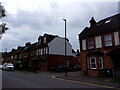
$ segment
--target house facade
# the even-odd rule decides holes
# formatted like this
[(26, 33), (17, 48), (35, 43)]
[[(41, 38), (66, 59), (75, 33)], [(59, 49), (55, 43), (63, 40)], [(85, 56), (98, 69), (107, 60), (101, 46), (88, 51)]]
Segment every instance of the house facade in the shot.
[(114, 76), (114, 74), (113, 72), (120, 69), (120, 56), (119, 58), (120, 52), (120, 19), (120, 14), (116, 14), (116, 15), (109, 17), (99, 21), (100, 22), (96, 22), (94, 18), (92, 17), (90, 21), (90, 27), (86, 27), (79, 35), (80, 48), (81, 54), (80, 52), (81, 69), (84, 73), (86, 75), (94, 76), (98, 76), (109, 75), (110, 77)]
[(37, 44), (35, 48), (36, 52), (36, 58), (35, 56), (33, 61), (36, 62), (35, 65), (36, 63), (40, 71), (43, 71), (50, 70), (60, 65), (66, 64), (65, 63), (65, 59), (69, 61), (70, 62), (72, 62), (72, 64), (77, 64), (77, 61), (74, 61), (77, 59), (74, 54), (73, 51), (72, 47), (68, 40), (66, 40), (67, 42), (66, 46), (67, 48), (67, 55), (65, 58), (65, 39), (61, 37), (54, 35), (44, 34), (44, 35), (39, 37), (38, 40)]
[(65, 55), (65, 38), (60, 37), (56, 35), (44, 34), (43, 36), (39, 36), (38, 41), (32, 44), (29, 42), (25, 44), (26, 45), (21, 47), (19, 46), (16, 50), (15, 49), (13, 54), (13, 49), (10, 53), (9, 51), (10, 54), (4, 54), (3, 57), (5, 63), (6, 61), (6, 60), (10, 62), (12, 61), (17, 69), (26, 70), (30, 70), (30, 71), (34, 69), (34, 68), (38, 68), (36, 69), (42, 71), (50, 70), (60, 65), (66, 64), (65, 63), (66, 61), (69, 62), (70, 65), (73, 65), (78, 64), (77, 58), (76, 58), (74, 50), (72, 48), (71, 44), (70, 44), (68, 39), (66, 39), (66, 58)]

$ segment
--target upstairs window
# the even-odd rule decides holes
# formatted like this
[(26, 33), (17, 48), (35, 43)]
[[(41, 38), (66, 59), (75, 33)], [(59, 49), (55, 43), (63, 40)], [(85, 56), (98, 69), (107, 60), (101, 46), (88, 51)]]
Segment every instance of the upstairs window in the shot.
[(104, 38), (104, 45), (107, 46), (112, 46), (112, 38), (110, 33), (109, 35), (105, 35)]
[(46, 54), (46, 47), (44, 47), (43, 50), (43, 54)]
[(96, 69), (96, 58), (95, 57), (91, 57), (90, 60), (90, 69)]
[(44, 43), (46, 43), (46, 37), (44, 37)]
[(102, 48), (102, 43), (101, 36), (97, 36), (96, 38), (95, 36), (95, 40), (96, 48)]
[(94, 39), (92, 38), (88, 40), (88, 49), (93, 49), (94, 47)]
[(38, 43), (41, 44), (41, 39), (39, 39)]
[(82, 40), (82, 50), (86, 50), (86, 40)]
[(119, 32), (114, 32), (115, 45), (120, 45), (120, 43)]

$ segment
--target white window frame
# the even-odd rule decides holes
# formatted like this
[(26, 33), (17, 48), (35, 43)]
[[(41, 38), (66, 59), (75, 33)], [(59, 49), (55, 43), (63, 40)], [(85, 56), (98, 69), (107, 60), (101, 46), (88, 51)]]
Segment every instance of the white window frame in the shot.
[(11, 59), (13, 59), (13, 55), (12, 54)]
[[(103, 57), (99, 57), (98, 59), (99, 63), (99, 68), (102, 69), (103, 69), (103, 61)], [(101, 65), (102, 67), (100, 67)]]
[(119, 33), (120, 32), (114, 32), (115, 45), (119, 45), (120, 44)]
[(41, 37), (39, 40), (39, 44), (41, 44)]
[(86, 40), (82, 40), (82, 50), (86, 50)]
[(46, 37), (44, 37), (44, 43), (46, 43)]
[(104, 35), (104, 45), (107, 46), (112, 46), (112, 35), (110, 34), (106, 34), (108, 35)]
[(44, 47), (43, 50), (43, 54), (46, 54), (46, 47)]
[[(90, 60), (90, 69), (97, 69), (96, 65), (96, 59), (95, 57), (91, 57)], [(94, 63), (91, 62), (92, 59), (94, 59), (95, 61)], [(95, 67), (92, 67), (92, 63), (93, 64), (95, 64)]]
[(102, 43), (101, 36), (96, 36), (98, 37), (95, 37), (96, 48), (102, 48)]
[(41, 47), (40, 52), (41, 50), (41, 56), (43, 53), (43, 51)]
[[(91, 38), (89, 39), (88, 40), (88, 49), (93, 49), (94, 47), (94, 40), (95, 39)], [(91, 43), (91, 41), (92, 41), (92, 42)]]
[(48, 47), (46, 47), (46, 54), (48, 54)]

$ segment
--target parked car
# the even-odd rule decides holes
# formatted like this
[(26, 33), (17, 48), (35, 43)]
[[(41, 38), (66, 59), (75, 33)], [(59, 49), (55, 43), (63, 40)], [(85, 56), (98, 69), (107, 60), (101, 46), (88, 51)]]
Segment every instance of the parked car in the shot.
[(8, 70), (12, 70), (13, 72), (14, 68), (14, 65), (11, 63), (4, 63), (2, 69), (3, 70), (7, 71)]
[(72, 70), (72, 68), (66, 65), (61, 65), (57, 67), (56, 70), (58, 72), (63, 72), (67, 71), (67, 72)]
[(81, 66), (79, 65), (75, 65), (74, 67), (74, 71), (80, 71), (81, 70)]
[(3, 66), (1, 65), (0, 65), (0, 69), (1, 71)]

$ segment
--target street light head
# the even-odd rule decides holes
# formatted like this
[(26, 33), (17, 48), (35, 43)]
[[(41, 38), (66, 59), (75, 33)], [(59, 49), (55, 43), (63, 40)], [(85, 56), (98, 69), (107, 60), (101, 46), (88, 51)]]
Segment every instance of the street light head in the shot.
[(66, 21), (66, 19), (62, 19), (65, 21)]

